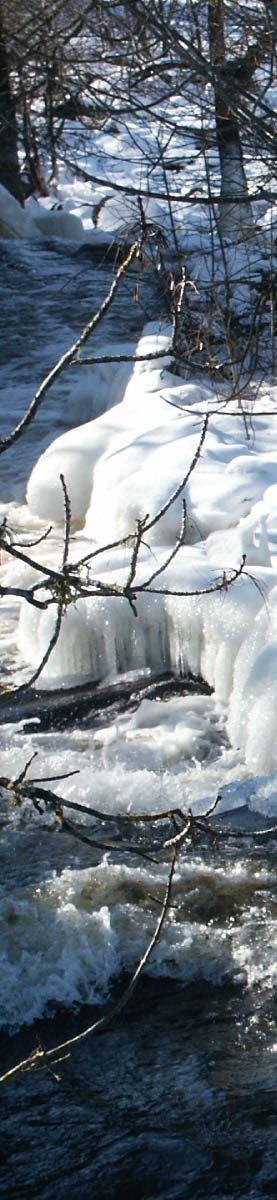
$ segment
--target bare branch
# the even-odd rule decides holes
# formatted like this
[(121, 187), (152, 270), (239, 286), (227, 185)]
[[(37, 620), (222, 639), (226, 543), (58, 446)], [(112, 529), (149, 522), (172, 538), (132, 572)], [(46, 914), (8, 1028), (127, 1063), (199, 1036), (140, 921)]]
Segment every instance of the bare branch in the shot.
[(65, 519), (65, 525), (64, 544), (62, 566), (62, 571), (64, 572), (67, 565), (68, 560), (69, 548), (70, 537), (71, 521), (71, 511), (70, 502), (65, 481), (63, 474), (61, 474), (60, 477), (64, 495)]

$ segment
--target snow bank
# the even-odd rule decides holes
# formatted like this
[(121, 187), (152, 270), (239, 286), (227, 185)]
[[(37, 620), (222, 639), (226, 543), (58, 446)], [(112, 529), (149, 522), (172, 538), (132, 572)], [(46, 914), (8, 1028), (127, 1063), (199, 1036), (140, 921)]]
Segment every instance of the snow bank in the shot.
[[(38, 461), (32, 473), (28, 484), (27, 499), (30, 510), (44, 519), (59, 522), (63, 521), (64, 513), (60, 474), (64, 473), (70, 498), (73, 521), (81, 526), (87, 512), (92, 491), (94, 467), (109, 447), (122, 446), (122, 441), (129, 437), (134, 430), (141, 431), (149, 426), (158, 424), (164, 412), (164, 405), (157, 392), (149, 404), (148, 389), (142, 390), (135, 375), (135, 387), (132, 386), (132, 379), (126, 390), (124, 400), (96, 420), (68, 432), (54, 441)], [(120, 384), (123, 390), (126, 380), (125, 371), (115, 365), (112, 382), (110, 363), (109, 365), (110, 393), (110, 406), (117, 395)], [(165, 349), (169, 343), (170, 333), (162, 334), (157, 326), (157, 332), (151, 336), (151, 352)], [(138, 353), (148, 353), (148, 340), (143, 338), (138, 347)], [(99, 386), (102, 392), (104, 386), (99, 375)], [(146, 380), (152, 379), (151, 370), (146, 376)], [(139, 375), (141, 368), (140, 363), (137, 369)], [(154, 382), (156, 392), (156, 371)], [(116, 349), (120, 354), (120, 346)]]
[[(97, 419), (63, 435), (50, 445), (35, 467), (28, 484), (27, 499), (31, 511), (43, 518), (57, 522), (63, 521), (63, 504), (60, 481), (61, 472), (65, 474), (74, 523), (81, 525), (86, 517), (85, 530), (87, 536), (101, 545), (133, 532), (137, 518), (141, 520), (147, 510), (152, 518), (168, 500), (189, 469), (200, 439), (204, 413), (216, 404), (216, 396), (200, 384), (181, 383), (170, 371), (170, 356), (136, 364), (121, 402)], [(196, 542), (221, 529), (233, 529), (240, 521), (239, 544), (249, 561), (257, 562), (257, 554), (252, 558), (252, 549), (257, 542), (261, 563), (269, 563), (265, 531), (254, 508), (269, 488), (275, 484), (277, 441), (261, 419), (255, 423), (255, 441), (246, 442), (243, 419), (225, 410), (211, 417), (200, 460), (186, 487), (186, 501), (188, 518), (187, 539)], [(180, 526), (180, 499), (153, 529), (152, 540), (156, 544), (169, 544), (178, 534)], [(169, 344), (169, 333), (150, 325), (138, 344), (137, 355), (164, 352)]]
[(28, 209), (22, 207), (15, 198), (8, 191), (1, 183), (0, 186), (0, 237), (7, 238), (13, 238), (18, 237), (22, 238), (31, 237), (39, 237), (39, 233), (34, 224)]
[(85, 232), (81, 218), (74, 213), (50, 208), (33, 201), (23, 208), (14, 197), (4, 186), (0, 184), (0, 237), (7, 238), (27, 238), (36, 239), (42, 236), (61, 238), (81, 242), (85, 239)]

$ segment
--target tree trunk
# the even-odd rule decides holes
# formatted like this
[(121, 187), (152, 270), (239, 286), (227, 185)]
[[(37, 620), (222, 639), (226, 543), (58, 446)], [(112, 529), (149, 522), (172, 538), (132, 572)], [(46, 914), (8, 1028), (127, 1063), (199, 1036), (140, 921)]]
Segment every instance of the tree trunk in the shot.
[(18, 72), (20, 87), (20, 92), (22, 115), (22, 139), (25, 152), (25, 161), (23, 173), (25, 198), (38, 192), (38, 195), (45, 197), (49, 195), (49, 191), (45, 177), (39, 147), (39, 140), (37, 136), (35, 127), (31, 120), (28, 103), (28, 96), (21, 77), (20, 68)]
[(214, 70), (214, 78), (213, 83), (215, 99), (215, 112), (217, 141), (221, 173), (221, 186), (219, 224), (221, 235), (237, 241), (246, 235), (253, 227), (253, 217), (248, 194), (247, 181), (244, 166), (239, 125), (236, 115), (224, 94), (224, 68), (226, 68), (226, 57), (224, 21), (225, 0), (211, 0), (208, 6), (208, 20), (210, 55), (211, 64)]
[(6, 48), (2, 11), (0, 6), (0, 181), (15, 197), (22, 205), (24, 204), (17, 148), (17, 128), (15, 103), (12, 91), (8, 58)]

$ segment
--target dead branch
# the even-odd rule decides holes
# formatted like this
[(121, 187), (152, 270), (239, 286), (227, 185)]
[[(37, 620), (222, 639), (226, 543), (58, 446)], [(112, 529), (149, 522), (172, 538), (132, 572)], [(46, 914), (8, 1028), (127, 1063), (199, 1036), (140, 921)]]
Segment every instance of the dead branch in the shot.
[(159, 350), (145, 355), (133, 354), (123, 354), (103, 355), (80, 357), (79, 356), (72, 360), (72, 365), (93, 365), (113, 363), (133, 363), (148, 362), (170, 357), (174, 355), (174, 349), (173, 340), (170, 340), (167, 350)]
[(185, 500), (183, 498), (182, 504), (183, 512), (180, 533), (172, 550), (165, 561), (163, 562), (162, 566), (157, 568), (148, 578), (145, 584), (145, 588), (150, 588), (150, 586), (157, 577), (167, 569), (177, 555), (180, 548), (184, 545), (186, 528), (186, 521), (187, 513)]
[(0, 585), (0, 597), (13, 596), (16, 598), (23, 599), (28, 603), (39, 609), (43, 610), (47, 608), (49, 604), (49, 599), (42, 601), (39, 600), (34, 597), (34, 593), (32, 589), (26, 589)]

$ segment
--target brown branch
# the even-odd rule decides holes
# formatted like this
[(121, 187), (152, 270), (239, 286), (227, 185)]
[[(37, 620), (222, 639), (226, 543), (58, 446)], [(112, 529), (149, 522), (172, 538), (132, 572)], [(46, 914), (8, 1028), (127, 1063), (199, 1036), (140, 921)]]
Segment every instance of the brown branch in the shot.
[(136, 574), (139, 553), (147, 520), (147, 516), (141, 520), (138, 518), (137, 525), (137, 529), (131, 561), (129, 573), (126, 585), (124, 591), (135, 612), (135, 616), (137, 614), (132, 597), (132, 587)]
[(14, 538), (12, 539), (14, 547), (21, 546), (19, 547), (31, 548), (35, 547), (45, 541), (48, 537), (52, 531), (53, 527), (51, 524), (39, 537), (26, 543), (21, 541), (17, 542)]
[(54, 629), (46, 650), (38, 666), (33, 673), (29, 680), (18, 686), (13, 689), (14, 693), (16, 696), (26, 690), (34, 684), (41, 674), (50, 657), (53, 650), (58, 640), (61, 628), (62, 620), (64, 612), (64, 606), (63, 601), (58, 603), (56, 620)]
[(182, 502), (183, 510), (180, 533), (174, 547), (166, 559), (161, 566), (157, 568), (147, 580), (144, 586), (148, 588), (157, 577), (166, 570), (173, 560), (184, 543), (186, 527), (186, 519), (187, 515), (186, 508), (186, 503), (184, 498)]
[(211, 594), (222, 591), (226, 592), (233, 583), (242, 575), (245, 566), (246, 556), (244, 553), (239, 567), (235, 569), (229, 574), (223, 571), (222, 579), (206, 587), (190, 591), (165, 588), (158, 589), (156, 588), (148, 588), (146, 584), (138, 585), (135, 592), (144, 592), (148, 594), (155, 594), (181, 597), (185, 598), (192, 597), (200, 597), (204, 595)]
[(32, 558), (21, 550), (15, 545), (12, 544), (3, 537), (3, 533), (0, 532), (0, 546), (5, 550), (7, 554), (24, 563), (37, 572), (41, 573), (43, 576), (47, 577), (47, 580), (59, 584), (61, 577), (61, 572), (56, 571), (52, 568), (47, 568)]
[[(113, 190), (138, 198), (139, 195), (148, 199), (157, 199), (167, 203), (169, 199), (172, 203), (185, 204), (197, 204), (210, 206), (212, 200), (214, 204), (222, 206), (226, 204), (234, 203), (234, 194), (222, 196), (216, 193), (211, 195), (196, 194), (194, 188), (187, 194), (179, 193), (169, 193), (156, 191), (151, 189), (131, 186), (108, 180), (86, 171), (67, 159), (65, 161), (75, 175), (79, 176), (89, 182), (97, 183), (101, 186), (109, 188), (112, 194)], [(277, 198), (277, 194), (261, 186), (260, 190), (247, 196), (241, 195), (236, 196), (235, 200), (241, 204), (249, 204), (249, 200), (259, 202), (264, 199), (270, 202), (276, 202)]]
[(35, 607), (41, 610), (45, 610), (49, 604), (49, 600), (42, 601), (35, 599), (33, 591), (26, 589), (0, 585), (0, 597), (13, 596), (17, 598), (26, 600), (26, 602)]
[(144, 525), (144, 532), (147, 532), (155, 526), (166, 513), (174, 502), (177, 500), (188, 481), (198, 462), (206, 435), (209, 421), (209, 412), (205, 416), (198, 446), (189, 468), (189, 469), (181, 482), (172, 494), (169, 499), (161, 508), (157, 514), (149, 521)]

